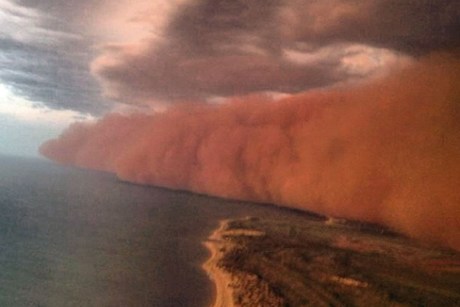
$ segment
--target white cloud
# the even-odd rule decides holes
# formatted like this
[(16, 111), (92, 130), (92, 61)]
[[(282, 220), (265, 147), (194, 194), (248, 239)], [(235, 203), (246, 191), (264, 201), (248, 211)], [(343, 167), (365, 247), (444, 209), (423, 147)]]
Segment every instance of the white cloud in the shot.
[(373, 47), (368, 45), (349, 43), (342, 43), (329, 45), (321, 48), (310, 50), (303, 50), (287, 49), (283, 50), (283, 55), (286, 60), (298, 65), (311, 66), (332, 63), (337, 66), (338, 71), (344, 72), (351, 77), (370, 77), (384, 73), (395, 65), (402, 65), (410, 61), (410, 57), (393, 50), (382, 48)]
[(304, 66), (313, 65), (317, 65), (318, 63), (331, 60), (331, 56), (334, 51), (334, 48), (329, 47), (325, 47), (317, 50), (311, 51), (302, 51), (291, 49), (287, 49), (283, 50), (283, 55), (285, 58), (287, 60), (298, 65), (306, 65)]
[(340, 64), (340, 69), (344, 70), (352, 76), (374, 76), (383, 74), (397, 65), (401, 66), (410, 62), (411, 58), (396, 51), (383, 48), (379, 48), (358, 44), (353, 44), (344, 48)]
[(69, 110), (57, 110), (49, 108), (42, 104), (34, 102), (22, 97), (15, 95), (9, 87), (0, 83), (0, 153), (12, 155), (27, 156), (38, 156), (37, 150), (42, 143), (49, 139), (57, 137), (61, 132), (63, 128), (76, 121), (86, 121), (95, 120), (92, 116)]
[(77, 121), (93, 120), (95, 117), (70, 110), (58, 110), (49, 108), (42, 104), (33, 102), (29, 100), (14, 94), (9, 87), (2, 84), (0, 84), (0, 115), (5, 115), (24, 122), (46, 124), (52, 126), (64, 127), (70, 123)]

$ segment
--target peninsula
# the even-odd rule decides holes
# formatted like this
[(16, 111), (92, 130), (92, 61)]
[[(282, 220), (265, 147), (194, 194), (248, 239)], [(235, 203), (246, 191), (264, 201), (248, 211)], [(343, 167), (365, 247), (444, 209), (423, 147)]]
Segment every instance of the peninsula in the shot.
[(300, 216), (296, 218), (265, 219), (252, 217), (239, 220), (222, 221), (219, 228), (212, 234), (205, 243), (213, 256), (203, 265), (216, 286), (216, 295), (214, 307), (237, 306), (391, 306), (399, 305), (408, 306), (458, 306), (460, 302), (460, 254), (452, 250), (437, 248), (414, 241), (376, 225), (317, 217)]

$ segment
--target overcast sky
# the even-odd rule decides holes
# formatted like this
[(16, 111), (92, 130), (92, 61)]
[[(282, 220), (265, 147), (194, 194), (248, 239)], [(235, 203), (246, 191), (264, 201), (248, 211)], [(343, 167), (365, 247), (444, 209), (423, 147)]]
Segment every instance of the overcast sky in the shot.
[(148, 106), (167, 105), (181, 101), (210, 100), (259, 92), (289, 94), (314, 88), (331, 86), (374, 76), (396, 65), (403, 65), (417, 57), (435, 50), (459, 48), (460, 2), (456, 0), (228, 0), (143, 0), (139, 1), (79, 0), (0, 0), (0, 152), (24, 155), (35, 155), (35, 149), (44, 139), (54, 136), (71, 121), (89, 119), (99, 116), (113, 109), (120, 110), (126, 105)]

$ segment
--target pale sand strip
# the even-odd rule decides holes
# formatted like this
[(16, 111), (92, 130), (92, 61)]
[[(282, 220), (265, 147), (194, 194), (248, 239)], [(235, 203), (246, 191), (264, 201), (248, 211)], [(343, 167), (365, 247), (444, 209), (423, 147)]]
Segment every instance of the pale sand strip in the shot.
[(230, 274), (219, 268), (217, 264), (223, 255), (225, 250), (231, 247), (224, 241), (222, 236), (225, 230), (228, 220), (223, 220), (220, 224), (219, 228), (211, 234), (211, 236), (203, 243), (211, 251), (211, 257), (203, 265), (204, 270), (208, 273), (208, 275), (215, 284), (216, 288), (216, 297), (212, 307), (234, 307), (233, 292), (231, 285), (230, 286), (232, 278)]

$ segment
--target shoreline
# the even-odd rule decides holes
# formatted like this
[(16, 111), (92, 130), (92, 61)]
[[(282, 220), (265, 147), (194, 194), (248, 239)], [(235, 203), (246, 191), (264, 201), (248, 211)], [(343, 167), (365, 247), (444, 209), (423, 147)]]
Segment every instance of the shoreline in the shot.
[(224, 253), (226, 248), (228, 248), (228, 243), (224, 242), (223, 233), (229, 220), (221, 220), (219, 226), (202, 244), (211, 252), (210, 258), (201, 266), (206, 272), (208, 276), (214, 284), (215, 289), (214, 294), (215, 292), (214, 300), (210, 307), (234, 307), (233, 291), (231, 286), (232, 278), (231, 274), (219, 267), (218, 263)]
[[(246, 272), (233, 269), (229, 271), (223, 265), (218, 263), (236, 247), (241, 245), (231, 241), (239, 237), (261, 237), (266, 236), (264, 232), (253, 229), (234, 229), (228, 225), (231, 222), (236, 220), (221, 220), (218, 228), (203, 243), (211, 253), (211, 257), (201, 266), (206, 271), (209, 278), (214, 282), (215, 290), (215, 295), (214, 302), (210, 305), (213, 307), (224, 307), (247, 306), (248, 303), (265, 303), (267, 302), (274, 303), (269, 306), (281, 306), (268, 289), (267, 284), (265, 284), (256, 277)], [(251, 220), (247, 216), (243, 221)]]

